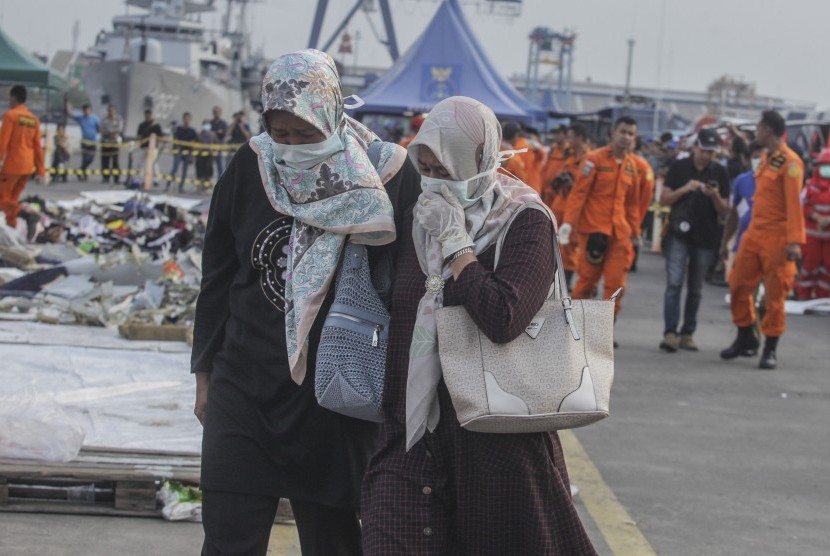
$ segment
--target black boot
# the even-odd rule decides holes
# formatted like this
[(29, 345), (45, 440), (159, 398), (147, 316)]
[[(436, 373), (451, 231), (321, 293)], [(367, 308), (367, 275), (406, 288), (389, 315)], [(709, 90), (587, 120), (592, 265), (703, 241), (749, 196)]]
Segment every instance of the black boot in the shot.
[(770, 370), (775, 369), (777, 365), (776, 350), (779, 337), (766, 337), (765, 343), (759, 365), (760, 369)]
[(753, 356), (757, 354), (759, 345), (759, 341), (755, 335), (753, 326), (739, 327), (737, 337), (731, 346), (721, 351), (720, 357), (727, 360), (736, 358), (740, 356)]

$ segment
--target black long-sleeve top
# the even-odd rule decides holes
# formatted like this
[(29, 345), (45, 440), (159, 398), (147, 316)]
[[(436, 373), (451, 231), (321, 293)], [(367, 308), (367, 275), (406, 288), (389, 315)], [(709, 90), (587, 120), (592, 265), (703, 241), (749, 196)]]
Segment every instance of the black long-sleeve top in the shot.
[[(376, 432), (374, 424), (345, 417), (319, 407), (314, 396), (314, 368), (319, 335), (333, 289), (311, 332), (307, 377), (299, 386), (290, 377), (285, 337), (284, 276), (292, 218), (276, 212), (269, 202), (258, 169), (256, 153), (246, 144), (234, 156), (214, 191), (205, 239), (202, 288), (197, 304), (191, 371), (211, 373), (202, 450), (202, 488), (232, 492), (270, 495), (322, 503), (337, 507), (355, 507), (359, 499), (359, 484)], [(399, 222), (403, 210), (412, 205), (420, 192), (417, 174), (409, 162), (386, 185)], [(371, 264), (396, 251), (398, 241), (390, 245), (369, 248)]]

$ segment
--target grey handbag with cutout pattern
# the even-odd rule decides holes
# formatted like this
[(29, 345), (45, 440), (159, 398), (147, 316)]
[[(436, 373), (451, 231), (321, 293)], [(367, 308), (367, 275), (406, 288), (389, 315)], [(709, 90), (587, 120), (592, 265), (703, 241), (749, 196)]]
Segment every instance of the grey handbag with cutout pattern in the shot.
[[(320, 406), (353, 418), (376, 422), (383, 422), (382, 402), (385, 378), (390, 316), (383, 299), (391, 290), (391, 270), (387, 267), (373, 276), (366, 246), (349, 243), (347, 239), (335, 280), (335, 295), (322, 329), (315, 368), (315, 395)], [(377, 169), (383, 141), (370, 143), (367, 154), (373, 167)], [(390, 262), (381, 260), (379, 265)], [(383, 294), (378, 291), (379, 284)]]
[[(615, 302), (608, 300), (570, 300), (554, 223), (554, 241), (557, 271), (549, 296), (526, 330), (517, 339), (505, 344), (494, 343), (478, 328), (463, 306), (444, 307), (436, 311), (439, 352), (443, 375), (461, 426), (471, 431), (493, 433), (519, 433), (542, 432), (586, 426), (608, 416), (610, 392), (614, 374), (613, 323)], [(502, 244), (511, 220), (497, 239), (494, 267), (498, 264)], [(530, 204), (527, 208), (544, 209)]]
[(370, 278), (368, 255), (365, 245), (346, 243), (343, 253), (342, 264), (336, 276), (334, 299), (325, 320), (321, 333), (315, 370), (315, 394), (319, 405), (347, 416), (380, 423), (383, 419), (382, 402), (383, 398), (390, 317)]

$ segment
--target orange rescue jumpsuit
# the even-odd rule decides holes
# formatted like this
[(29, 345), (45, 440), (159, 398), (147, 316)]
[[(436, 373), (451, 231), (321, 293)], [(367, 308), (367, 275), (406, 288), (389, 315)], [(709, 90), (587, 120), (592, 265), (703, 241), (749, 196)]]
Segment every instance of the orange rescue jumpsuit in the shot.
[[(586, 157), (573, 189), (569, 195), (564, 219), (579, 236), (578, 279), (572, 295), (576, 298), (590, 298), (595, 290), (600, 278), (604, 278), (604, 298), (608, 300), (616, 290), (626, 285), (626, 276), (633, 257), (632, 236), (636, 228), (639, 211), (636, 167), (631, 155), (625, 154), (620, 161), (616, 158), (611, 147), (607, 146), (589, 153)], [(600, 264), (593, 264), (587, 261), (586, 248), (589, 236), (594, 233), (602, 233), (609, 237), (604, 259)], [(615, 316), (622, 308), (618, 301), (615, 305)]]
[(766, 311), (761, 324), (763, 335), (770, 337), (780, 337), (785, 329), (785, 301), (796, 274), (796, 263), (786, 259), (787, 244), (803, 244), (806, 240), (804, 219), (799, 197), (803, 183), (803, 164), (799, 156), (783, 144), (777, 151), (767, 156), (755, 174), (756, 188), (751, 222), (741, 241), (729, 279), (733, 322), (740, 327), (752, 326), (755, 321), (754, 292), (762, 279), (765, 285)]
[(542, 170), (542, 190), (541, 194), (544, 201), (550, 205), (553, 201), (554, 193), (552, 187), (552, 182), (558, 175), (564, 171), (565, 164), (569, 155), (569, 148), (566, 146), (562, 148), (556, 147), (552, 147)]
[[(569, 245), (561, 246), (561, 253), (563, 260), (563, 264), (566, 271), (576, 271), (578, 264), (578, 234), (572, 232)], [(567, 200), (570, 192), (566, 190), (560, 190), (554, 197), (550, 207), (559, 225), (563, 224), (567, 206)], [(566, 159), (561, 172), (569, 172), (576, 178), (581, 170), (581, 164), (588, 152), (577, 155), (574, 151), (570, 151), (570, 156)]]
[(34, 170), (40, 176), (45, 175), (44, 158), (40, 133), (40, 122), (25, 106), (21, 104), (5, 112), (0, 129), (0, 161), (2, 165), (0, 172), (0, 211), (4, 211), (7, 225), (15, 227), (20, 209), (19, 198)]
[(526, 139), (519, 137), (513, 148), (519, 150), (526, 148), (529, 150), (525, 153), (521, 153), (515, 156), (521, 157), (525, 167), (525, 183), (541, 194), (542, 190), (542, 167), (544, 160), (544, 152), (539, 148), (534, 148)]
[(399, 144), (402, 147), (406, 149), (409, 145), (415, 138), (417, 134), (418, 133), (413, 133), (413, 134), (409, 136), (402, 139)]
[[(521, 153), (513, 156), (503, 163), (502, 168), (506, 171), (505, 174), (511, 175), (518, 179), (524, 183), (530, 185), (527, 161), (524, 156), (527, 153)], [(510, 148), (511, 150), (520, 148), (517, 141), (516, 145)]]

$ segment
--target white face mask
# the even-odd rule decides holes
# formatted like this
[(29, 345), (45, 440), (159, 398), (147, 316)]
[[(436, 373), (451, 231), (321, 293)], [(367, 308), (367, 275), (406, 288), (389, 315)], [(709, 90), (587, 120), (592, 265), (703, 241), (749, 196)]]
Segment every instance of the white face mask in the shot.
[(496, 167), (491, 169), (477, 174), (466, 180), (451, 180), (421, 176), (421, 187), (423, 191), (432, 191), (440, 193), (442, 186), (446, 186), (459, 201), (464, 208), (471, 206), (477, 202), (483, 195), (479, 195), (475, 197), (471, 197), (470, 184), (476, 179), (493, 174), (496, 170)]
[(342, 141), (338, 133), (335, 133), (323, 141), (318, 143), (293, 145), (274, 143), (274, 161), (296, 169), (307, 170), (317, 165), (339, 152), (345, 150)]
[(761, 164), (762, 160), (761, 158), (752, 158), (751, 161), (751, 165), (752, 171), (756, 171)]
[(528, 152), (526, 148), (519, 150), (512, 150), (500, 151), (496, 162), (497, 166), (479, 173), (465, 180), (451, 180), (421, 176), (421, 185), (422, 191), (433, 191), (440, 193), (442, 185), (446, 185), (464, 208), (471, 206), (484, 196), (487, 190), (475, 197), (469, 197), (472, 193), (470, 184), (476, 179), (494, 174), (498, 169), (502, 163), (516, 155), (521, 153)]

